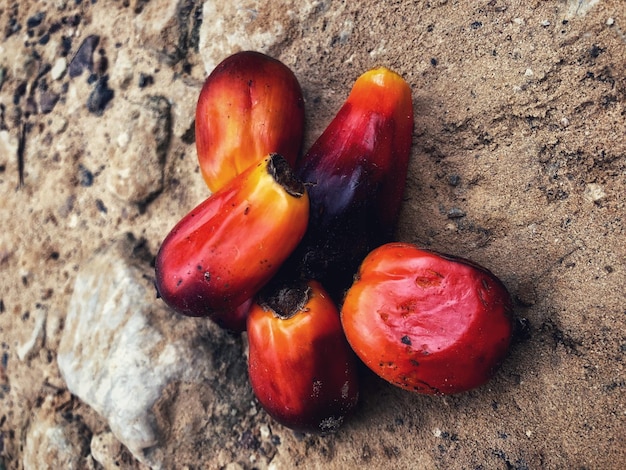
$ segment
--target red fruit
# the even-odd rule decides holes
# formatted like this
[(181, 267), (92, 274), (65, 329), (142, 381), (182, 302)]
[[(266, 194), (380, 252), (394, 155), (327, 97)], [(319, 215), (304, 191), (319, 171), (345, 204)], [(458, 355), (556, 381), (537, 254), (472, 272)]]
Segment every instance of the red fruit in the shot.
[(413, 112), (410, 86), (398, 75), (384, 67), (368, 71), (359, 77), (346, 101), (330, 124), (298, 164), (297, 174), (307, 186), (311, 203), (309, 229), (298, 255), (304, 277), (320, 280), (325, 287), (338, 291), (348, 287), (359, 264), (371, 249), (391, 239), (403, 197), (412, 140)]
[(333, 431), (339, 427), (358, 402), (358, 382), (355, 357), (344, 337), (337, 308), (319, 283), (312, 281), (296, 286), (286, 286), (275, 290), (260, 303), (255, 303), (251, 309), (247, 324), (249, 348), (249, 376), (254, 393), (265, 410), (280, 423), (296, 430), (326, 432)]
[(426, 394), (448, 394), (466, 391), (484, 384), (492, 375), (507, 353), (512, 333), (512, 303), (506, 288), (494, 275), (484, 268), (465, 260), (425, 251), (406, 243), (390, 243), (375, 249), (363, 261), (353, 286), (349, 289), (342, 307), (341, 317), (346, 337), (356, 353), (369, 368), (386, 380), (404, 389)]
[(259, 52), (245, 51), (230, 56), (220, 63), (207, 78), (201, 91), (197, 105), (195, 127), (198, 158), (202, 174), (211, 191), (217, 191), (237, 175), (263, 158), (269, 153), (281, 153), (293, 168), (301, 148), (304, 124), (304, 104), (300, 86), (293, 72), (281, 62)]
[(183, 314), (193, 316), (209, 316), (224, 323), (224, 317), (251, 298), (269, 281), (302, 238), (308, 222), (309, 201), (303, 185), (293, 174), (287, 162), (279, 155), (273, 154), (245, 171), (194, 209), (177, 224), (163, 242), (156, 259), (156, 287), (162, 299), (173, 308)]
[(211, 315), (212, 320), (224, 329), (236, 333), (245, 332), (248, 315), (253, 301), (252, 297), (233, 310), (228, 310), (220, 312), (217, 312)]

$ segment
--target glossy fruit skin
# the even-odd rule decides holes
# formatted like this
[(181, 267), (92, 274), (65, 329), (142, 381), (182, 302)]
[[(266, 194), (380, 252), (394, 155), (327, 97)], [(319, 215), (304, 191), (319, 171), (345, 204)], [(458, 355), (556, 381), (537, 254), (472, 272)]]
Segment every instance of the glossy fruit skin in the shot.
[(488, 270), (466, 260), (446, 256), (423, 250), (409, 243), (389, 243), (372, 251), (363, 262), (354, 283), (347, 293), (341, 312), (342, 323), (347, 339), (356, 353), (367, 366), (384, 379), (402, 388), (424, 394), (451, 394), (466, 391), (484, 384), (492, 375), (507, 353), (512, 333), (512, 304), (510, 296), (503, 284)]
[(217, 191), (237, 175), (270, 153), (281, 153), (293, 168), (301, 149), (304, 125), (304, 103), (300, 86), (293, 72), (280, 61), (258, 52), (244, 51), (229, 56), (219, 64), (206, 79), (197, 102), (195, 126), (196, 146), (201, 172), (211, 192)]
[(180, 313), (191, 316), (208, 316), (224, 322), (224, 315), (234, 311), (251, 298), (270, 280), (304, 235), (308, 221), (309, 201), (304, 187), (294, 175), (288, 164), (280, 155), (272, 154), (238, 176), (195, 208), (176, 225), (164, 240), (157, 255), (155, 267), (157, 292), (165, 302)]
[[(277, 421), (286, 426), (300, 431), (325, 433), (335, 431), (355, 408), (359, 395), (356, 359), (343, 334), (337, 308), (321, 285), (315, 281), (310, 281), (296, 290), (307, 291), (306, 297), (291, 309), (275, 309), (267, 304), (255, 303), (251, 309), (247, 325), (249, 349), (249, 377), (254, 393), (265, 410)], [(302, 299), (301, 293), (295, 294), (294, 287), (285, 287), (287, 294), (281, 293), (276, 297), (294, 295)], [(290, 311), (292, 316), (284, 315), (285, 310)]]
[(250, 298), (242, 304), (231, 310), (217, 311), (211, 315), (211, 319), (220, 326), (220, 327), (233, 333), (243, 333), (246, 329), (247, 320), (251, 306), (254, 298)]
[(300, 270), (306, 278), (319, 279), (325, 287), (339, 291), (348, 287), (359, 264), (371, 249), (391, 240), (402, 201), (409, 161), (414, 120), (410, 86), (397, 74), (387, 68), (377, 68), (366, 72), (357, 79), (347, 99), (335, 117), (298, 164), (296, 171), (301, 180), (307, 185), (311, 203), (309, 230), (299, 251), (301, 263)]

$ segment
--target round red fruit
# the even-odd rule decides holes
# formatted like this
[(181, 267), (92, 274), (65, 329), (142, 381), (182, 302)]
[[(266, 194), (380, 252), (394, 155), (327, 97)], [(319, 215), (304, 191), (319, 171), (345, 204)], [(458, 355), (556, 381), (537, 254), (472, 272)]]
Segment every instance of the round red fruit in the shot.
[(382, 378), (399, 387), (424, 394), (449, 394), (462, 392), (480, 386), (489, 380), (508, 351), (512, 330), (512, 304), (510, 296), (503, 284), (488, 270), (469, 261), (423, 250), (409, 243), (390, 243), (373, 250), (363, 261), (355, 281), (345, 297), (341, 312), (341, 318), (346, 337), (356, 353), (366, 365)]

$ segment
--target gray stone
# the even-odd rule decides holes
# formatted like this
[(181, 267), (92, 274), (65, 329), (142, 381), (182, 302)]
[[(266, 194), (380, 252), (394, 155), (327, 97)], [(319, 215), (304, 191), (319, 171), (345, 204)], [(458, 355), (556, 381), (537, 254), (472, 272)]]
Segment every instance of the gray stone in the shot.
[(206, 74), (210, 73), (217, 64), (227, 56), (241, 50), (253, 50), (271, 54), (274, 48), (289, 42), (301, 32), (306, 21), (313, 15), (328, 8), (328, 1), (304, 1), (286, 0), (282, 2), (280, 8), (272, 8), (272, 4), (260, 0), (248, 1), (239, 1), (222, 2), (204, 1), (202, 15), (203, 19), (199, 33), (199, 52), (203, 60)]
[(50, 75), (53, 80), (57, 80), (61, 79), (64, 75), (67, 69), (67, 61), (65, 57), (59, 57), (55, 62), (50, 71)]
[(197, 50), (197, 31), (199, 27), (199, 9), (202, 8), (201, 3), (187, 2), (172, 2), (168, 0), (153, 0), (144, 5), (141, 12), (133, 21), (139, 42), (145, 48), (150, 51), (156, 52), (160, 59), (171, 66), (183, 59), (193, 50)]
[[(243, 364), (243, 358), (235, 340), (218, 330), (207, 320), (182, 317), (170, 310), (156, 297), (152, 280), (153, 272), (146, 262), (131, 255), (138, 245), (131, 236), (111, 244), (84, 264), (77, 276), (69, 306), (57, 358), (60, 371), (70, 391), (104, 417), (116, 438), (125, 445), (138, 460), (155, 468), (168, 467), (167, 460), (179, 444), (179, 439), (171, 431), (168, 424), (175, 415), (184, 415), (191, 404), (184, 398), (185, 392), (171, 394), (172, 389), (191, 390), (196, 394), (212, 398), (214, 388), (228, 390), (228, 385), (222, 387), (219, 382), (229, 380), (219, 372), (221, 357), (214, 352), (217, 348), (233, 355), (232, 362)], [(232, 404), (220, 404), (213, 401), (202, 405), (203, 410), (213, 405), (231, 410)], [(249, 394), (239, 393), (248, 404)], [(213, 380), (214, 387), (205, 386)]]
[(141, 464), (133, 466), (134, 460), (127, 450), (111, 432), (103, 432), (93, 436), (90, 443), (91, 455), (94, 460), (105, 470), (117, 470), (121, 468), (125, 468), (130, 470), (131, 467), (141, 469), (150, 468)]
[(120, 116), (120, 125), (111, 131), (116, 138), (110, 148), (111, 154), (107, 171), (107, 188), (115, 195), (124, 201), (137, 204), (143, 204), (150, 200), (162, 190), (164, 165), (171, 138), (171, 107), (169, 101), (163, 96), (151, 96), (146, 98), (142, 105), (130, 105), (130, 114), (126, 109), (124, 116)]
[(87, 470), (96, 468), (93, 460), (90, 455), (89, 444), (89, 429), (79, 420), (67, 420), (54, 410), (53, 399), (47, 399), (41, 408), (36, 412), (31, 420), (26, 436), (23, 458), (23, 468), (28, 469), (82, 469)]

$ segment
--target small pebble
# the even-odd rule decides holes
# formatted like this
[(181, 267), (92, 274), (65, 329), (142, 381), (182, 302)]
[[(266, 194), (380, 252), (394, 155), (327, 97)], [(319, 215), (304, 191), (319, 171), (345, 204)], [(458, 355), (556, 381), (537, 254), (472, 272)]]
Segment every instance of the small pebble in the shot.
[(39, 12), (34, 15), (28, 18), (27, 21), (27, 28), (34, 28), (40, 25), (45, 17), (45, 12)]
[(55, 62), (53, 66), (50, 71), (50, 75), (53, 80), (58, 80), (63, 77), (67, 69), (67, 60), (63, 57), (59, 57)]
[(61, 28), (62, 27), (60, 23), (56, 22), (50, 26), (48, 30), (48, 34), (53, 34), (59, 31)]
[(140, 73), (139, 76), (138, 84), (139, 88), (143, 88), (147, 86), (152, 85), (154, 82), (154, 78), (150, 75), (142, 73)]
[(531, 70), (533, 69), (527, 68), (525, 71), (524, 75), (527, 77), (532, 77), (534, 74), (535, 73)]
[(79, 184), (84, 187), (88, 187), (92, 186), (94, 178), (94, 177), (93, 173), (81, 164), (80, 166), (79, 164)]
[(34, 97), (29, 95), (26, 99), (26, 103), (24, 107), (24, 110), (25, 114), (29, 115), (33, 115), (37, 114), (37, 110), (38, 108), (37, 103)]
[(108, 210), (106, 206), (102, 200), (100, 199), (96, 199), (95, 201), (97, 209), (101, 212), (105, 214), (109, 211)]
[(594, 183), (589, 183), (585, 189), (584, 198), (590, 202), (597, 203), (601, 202), (606, 196), (606, 194), (602, 186), (598, 184)]
[(90, 112), (98, 116), (102, 115), (107, 105), (114, 97), (114, 91), (108, 87), (108, 76), (104, 76), (97, 80), (95, 88), (91, 93), (87, 101), (87, 107)]
[(71, 61), (69, 65), (69, 74), (71, 78), (81, 75), (85, 69), (89, 70), (91, 73), (93, 70), (93, 53), (99, 43), (100, 37), (97, 35), (89, 35), (84, 40), (80, 46), (76, 54)]
[(548, 20), (544, 20), (541, 22), (541, 26), (546, 27), (550, 26), (551, 22)]
[(458, 208), (452, 208), (448, 211), (447, 216), (449, 219), (453, 219), (465, 217), (466, 213), (462, 210)]
[(50, 38), (50, 35), (47, 33), (43, 34), (38, 41), (38, 44), (41, 45), (45, 45), (49, 42)]
[(128, 132), (123, 132), (118, 135), (117, 142), (118, 146), (121, 148), (126, 148), (128, 145), (130, 141), (130, 136)]
[(65, 131), (68, 125), (68, 120), (61, 116), (56, 116), (51, 121), (49, 125), (49, 129), (55, 136)]
[(8, 22), (8, 25), (5, 30), (5, 39), (21, 30), (21, 26), (15, 17), (11, 17)]
[(74, 14), (76, 15), (66, 16), (61, 19), (62, 24), (67, 26), (74, 27), (79, 25), (81, 21), (81, 16), (78, 14)]
[(271, 432), (268, 425), (263, 424), (265, 425), (261, 425), (259, 429), (261, 437), (261, 438), (266, 439), (270, 437), (271, 436)]
[(606, 20), (606, 25), (609, 26), (613, 26), (615, 22), (614, 18), (610, 17)]
[(60, 98), (60, 94), (50, 91), (45, 91), (40, 94), (39, 101), (39, 107), (40, 111), (44, 114), (50, 113), (54, 108)]
[(46, 316), (45, 312), (39, 310), (36, 314), (35, 319), (35, 324), (30, 336), (24, 343), (18, 345), (16, 352), (20, 361), (23, 361), (31, 357), (41, 349), (44, 340), (45, 324)]
[(22, 97), (25, 95), (27, 88), (27, 83), (28, 82), (24, 81), (17, 86), (13, 94), (13, 104), (16, 105), (20, 102)]
[(72, 45), (72, 41), (71, 37), (65, 36), (64, 35), (61, 39), (61, 48), (60, 55), (64, 57), (68, 55), (71, 49)]

